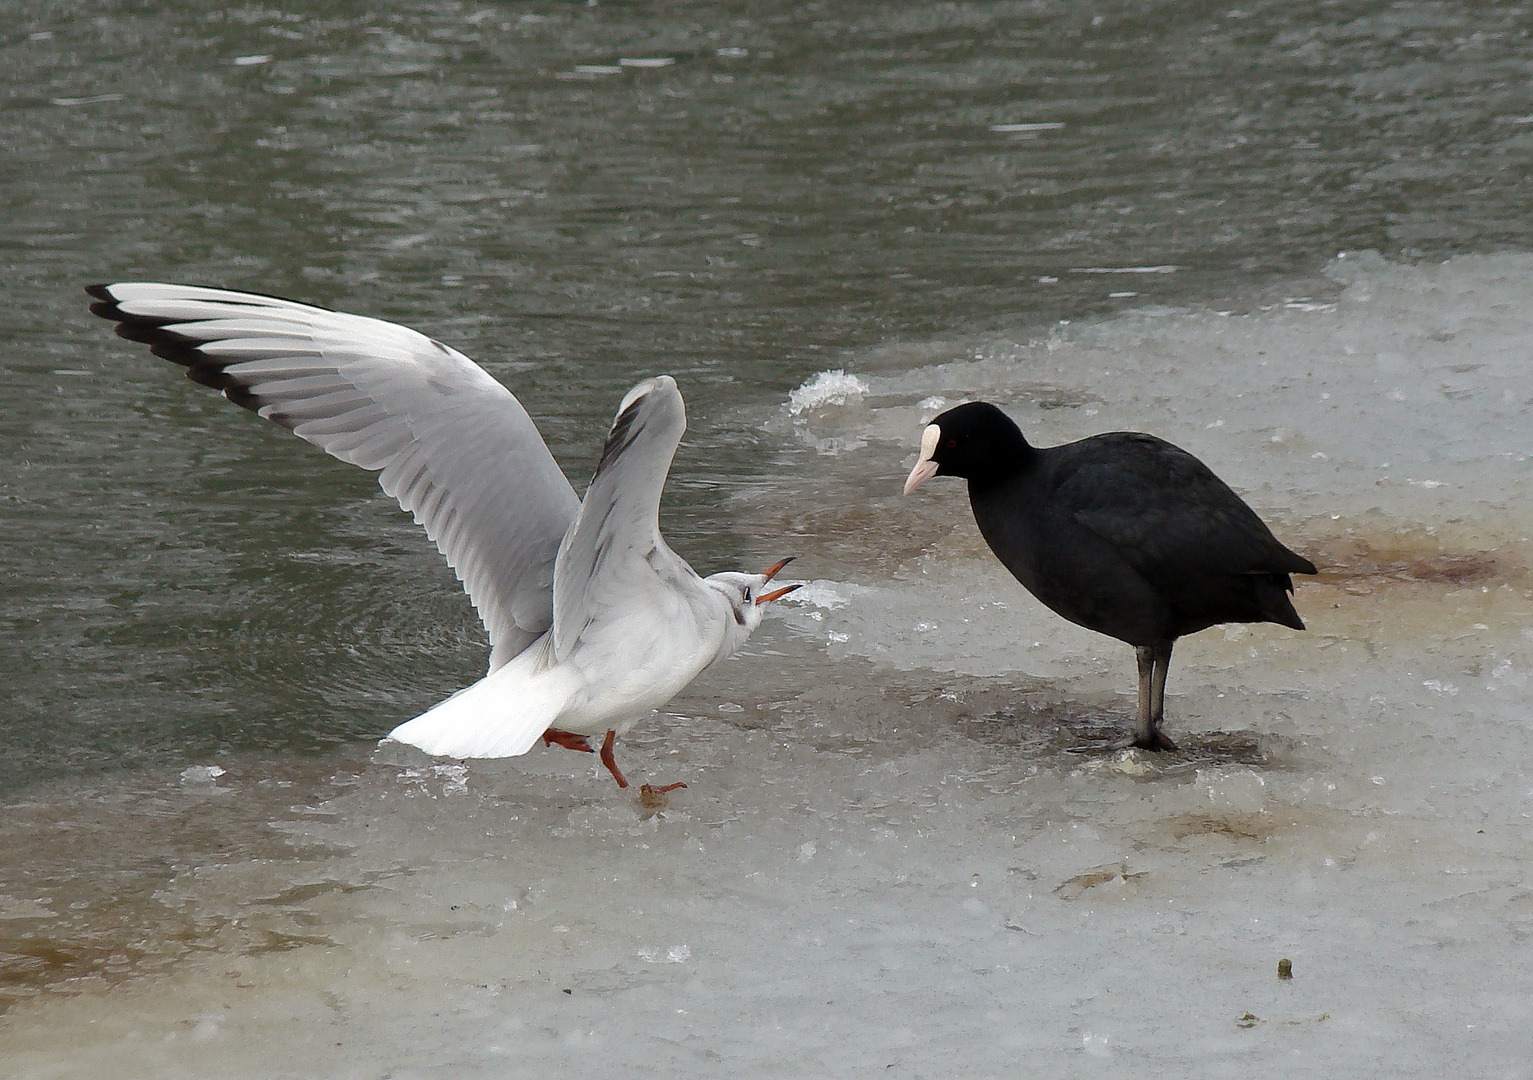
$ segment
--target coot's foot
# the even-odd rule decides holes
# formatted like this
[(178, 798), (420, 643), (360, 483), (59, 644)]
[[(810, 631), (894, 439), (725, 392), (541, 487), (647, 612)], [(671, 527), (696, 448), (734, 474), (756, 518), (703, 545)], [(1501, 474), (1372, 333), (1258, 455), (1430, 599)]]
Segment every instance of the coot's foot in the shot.
[(1163, 751), (1176, 752), (1179, 747), (1157, 726), (1146, 733), (1136, 732), (1135, 736), (1124, 744), (1124, 749), (1130, 746), (1152, 751)]
[(1180, 748), (1156, 725), (1146, 734), (1137, 731), (1131, 736), (1113, 737), (1105, 733), (1099, 736), (1094, 732), (1076, 732), (1092, 741), (1064, 748), (1066, 753), (1077, 754), (1110, 754), (1135, 748), (1153, 751), (1165, 751), (1176, 752)]
[(1148, 736), (1136, 735), (1093, 745), (1084, 745), (1067, 748), (1066, 753), (1114, 753), (1135, 748), (1158, 752), (1166, 751), (1175, 753), (1179, 749), (1175, 743), (1159, 729), (1153, 729)]

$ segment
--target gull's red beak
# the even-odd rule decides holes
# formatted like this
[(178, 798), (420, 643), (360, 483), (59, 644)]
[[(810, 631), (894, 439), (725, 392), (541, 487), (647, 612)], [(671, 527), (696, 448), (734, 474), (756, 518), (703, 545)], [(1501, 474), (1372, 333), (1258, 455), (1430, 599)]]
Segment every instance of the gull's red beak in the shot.
[(802, 587), (801, 584), (793, 584), (759, 596), (755, 599), (754, 603), (759, 606), (776, 600)]
[[(776, 600), (801, 587), (801, 585), (796, 584), (787, 586), (759, 596), (755, 599), (754, 603), (759, 606)], [(763, 575), (765, 581), (770, 581), (786, 566), (793, 561), (794, 557), (787, 557), (774, 564), (765, 571)]]

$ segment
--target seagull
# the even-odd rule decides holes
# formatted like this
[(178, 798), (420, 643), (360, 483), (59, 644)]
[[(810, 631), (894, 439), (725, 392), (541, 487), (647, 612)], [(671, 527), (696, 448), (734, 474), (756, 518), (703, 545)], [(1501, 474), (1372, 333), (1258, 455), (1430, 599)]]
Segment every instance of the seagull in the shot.
[(379, 473), (379, 485), (425, 528), (458, 576), (488, 631), (491, 649), (487, 676), (394, 730), (386, 737), (447, 758), (521, 756), (539, 742), (593, 753), (591, 738), (604, 735), (599, 757), (620, 787), (629, 786), (614, 757), (613, 741), (743, 644), (762, 621), (765, 606), (799, 586), (764, 591), (790, 558), (759, 574), (721, 573), (703, 578), (667, 545), (658, 528), (662, 488), (686, 425), (684, 403), (673, 377), (662, 375), (639, 382), (621, 400), (589, 489), (579, 499), (516, 397), (463, 353), (401, 325), (264, 295), (195, 286), (136, 282), (88, 286), (92, 313), (117, 323), (116, 333), (187, 369), (185, 374), (341, 460)]
[(937, 475), (967, 478), (972, 510), (983, 537), (999, 560), (1037, 599), (1063, 618), (1135, 646), (1139, 679), (1138, 709), (1134, 736), (1120, 747), (1175, 751), (1175, 743), (1163, 732), (1165, 683), (1175, 638), (1226, 622), (1272, 622), (1302, 631), (1305, 626), (1290, 600), (1293, 573), (1315, 574), (1316, 566), (1279, 543), (1253, 510), (1199, 459), (1162, 439), (1139, 432), (1112, 432), (1049, 448), (1033, 448), (1012, 419), (992, 404), (973, 401), (940, 414), (924, 429), (918, 459), (903, 485), (906, 496)]

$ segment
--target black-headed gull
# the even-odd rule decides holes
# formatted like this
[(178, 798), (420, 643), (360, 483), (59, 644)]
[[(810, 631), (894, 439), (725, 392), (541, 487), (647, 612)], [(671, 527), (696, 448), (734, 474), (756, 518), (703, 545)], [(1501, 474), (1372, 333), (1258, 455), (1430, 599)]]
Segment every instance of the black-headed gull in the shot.
[(685, 427), (684, 402), (671, 376), (647, 378), (623, 397), (585, 499), (579, 499), (513, 394), (462, 353), (404, 326), (257, 294), (155, 282), (89, 286), (93, 313), (116, 322), (118, 333), (187, 368), (187, 375), (348, 463), (379, 472), (379, 485), (422, 525), (453, 567), (486, 625), (492, 648), (487, 676), (389, 733), (389, 738), (450, 758), (522, 755), (539, 741), (591, 752), (590, 737), (604, 735), (600, 757), (620, 786), (628, 785), (613, 756), (613, 740), (686, 687), (700, 672), (738, 649), (761, 622), (763, 606), (797, 586), (762, 592), (787, 559), (760, 574), (722, 573), (703, 578), (668, 547), (658, 527), (661, 492)]

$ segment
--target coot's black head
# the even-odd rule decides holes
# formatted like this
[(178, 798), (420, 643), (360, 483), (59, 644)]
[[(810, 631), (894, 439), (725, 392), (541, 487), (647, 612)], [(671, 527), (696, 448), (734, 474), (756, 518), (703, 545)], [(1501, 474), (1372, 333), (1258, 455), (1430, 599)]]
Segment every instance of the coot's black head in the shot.
[(981, 401), (958, 406), (937, 416), (923, 433), (919, 459), (905, 482), (904, 493), (909, 494), (933, 476), (948, 475), (966, 478), (972, 482), (989, 483), (1005, 479), (1023, 467), (1032, 450), (1015, 423), (996, 406)]

